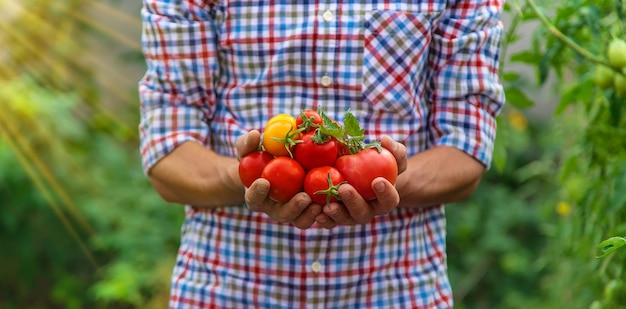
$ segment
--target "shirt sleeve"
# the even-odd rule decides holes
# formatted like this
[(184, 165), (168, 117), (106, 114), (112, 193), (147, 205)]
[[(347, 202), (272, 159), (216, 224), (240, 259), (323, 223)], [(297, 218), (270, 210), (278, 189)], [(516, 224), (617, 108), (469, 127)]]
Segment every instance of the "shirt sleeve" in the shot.
[(432, 107), (429, 119), (431, 142), (435, 147), (443, 145), (455, 147), (470, 155), (489, 168), (491, 163), (496, 127), (496, 117), (504, 104), (504, 91), (498, 76), (499, 51), (502, 34), (502, 25), (500, 18), (503, 4), (502, 0), (476, 0), (464, 1), (450, 1), (450, 6), (444, 14), (433, 36), (429, 58), (429, 65), (432, 70), (429, 82), (428, 99)]
[(214, 11), (208, 1), (144, 0), (141, 13), (143, 25), (142, 48), (147, 67), (146, 73), (139, 83), (140, 113), (139, 133), (140, 139), (140, 150), (145, 174), (161, 159), (177, 147), (187, 141), (198, 142), (208, 147), (210, 132), (208, 121), (212, 117), (215, 107), (215, 97), (213, 83), (218, 70), (216, 55), (216, 39)]

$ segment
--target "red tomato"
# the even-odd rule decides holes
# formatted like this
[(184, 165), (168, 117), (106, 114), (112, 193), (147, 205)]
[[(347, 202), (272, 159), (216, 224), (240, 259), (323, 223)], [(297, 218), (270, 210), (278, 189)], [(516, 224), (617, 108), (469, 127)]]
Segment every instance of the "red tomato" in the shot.
[(239, 176), (243, 184), (248, 188), (256, 179), (261, 178), (262, 172), (265, 167), (274, 157), (267, 152), (263, 151), (256, 151), (246, 155), (242, 157), (239, 163), (238, 170)]
[(304, 132), (309, 132), (313, 131), (323, 123), (321, 116), (315, 111), (311, 110), (303, 110), (296, 118), (296, 124), (298, 128), (304, 128)]
[(261, 177), (267, 179), (270, 184), (270, 190), (269, 195), (270, 199), (279, 202), (286, 202), (296, 194), (302, 191), (305, 176), (305, 172), (301, 165), (295, 160), (288, 157), (276, 157), (267, 164), (263, 170)]
[(296, 144), (293, 151), (294, 157), (303, 167), (307, 171), (316, 167), (327, 166), (332, 166), (337, 158), (337, 149), (336, 140), (327, 137), (327, 141), (323, 141), (323, 137), (320, 137), (318, 133), (314, 132), (308, 132), (302, 136), (302, 142)]
[(349, 184), (353, 186), (362, 197), (366, 200), (374, 200), (376, 196), (371, 186), (372, 181), (378, 177), (383, 177), (393, 184), (395, 184), (398, 174), (398, 169), (396, 160), (391, 152), (383, 148), (381, 152), (374, 148), (368, 148), (356, 154), (340, 156), (336, 161), (335, 166)]
[(337, 201), (336, 197), (338, 193), (338, 186), (344, 183), (344, 179), (340, 172), (336, 168), (329, 166), (325, 166), (312, 169), (307, 174), (304, 181), (304, 190), (311, 198), (316, 203), (322, 205)]
[(348, 148), (345, 144), (334, 138), (332, 139), (335, 141), (337, 148), (337, 155), (340, 156), (341, 156), (349, 154), (349, 152)]

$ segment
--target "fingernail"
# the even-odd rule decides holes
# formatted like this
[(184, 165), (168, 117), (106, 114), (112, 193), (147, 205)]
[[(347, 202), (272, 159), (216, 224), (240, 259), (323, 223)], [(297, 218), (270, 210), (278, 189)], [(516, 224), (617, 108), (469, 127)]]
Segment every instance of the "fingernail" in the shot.
[(297, 206), (301, 209), (303, 209), (307, 207), (310, 203), (310, 201), (308, 200), (302, 200), (298, 202)]
[(381, 192), (381, 193), (385, 190), (385, 186), (384, 182), (380, 181), (374, 185), (374, 187), (377, 192)]
[(349, 200), (352, 196), (352, 192), (348, 191), (343, 192), (340, 196), (342, 201), (343, 200)]
[(255, 189), (255, 194), (260, 196), (262, 195), (266, 195), (267, 193), (267, 189), (263, 186), (257, 186)]
[(326, 222), (326, 219), (324, 218), (320, 218), (316, 220), (316, 222), (322, 224)]

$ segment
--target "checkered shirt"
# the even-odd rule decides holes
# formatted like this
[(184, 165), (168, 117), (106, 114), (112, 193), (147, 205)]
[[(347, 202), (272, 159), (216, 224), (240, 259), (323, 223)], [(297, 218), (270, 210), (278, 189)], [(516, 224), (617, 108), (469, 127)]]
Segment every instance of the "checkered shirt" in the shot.
[[(139, 85), (141, 103), (140, 144), (144, 170), (148, 169), (184, 141), (195, 141), (222, 155), (234, 156), (236, 138), (252, 129), (261, 130), (271, 116), (281, 113), (296, 115), (302, 110), (320, 108), (341, 122), (349, 109), (361, 123), (369, 140), (378, 139), (385, 134), (406, 144), (409, 156), (431, 147), (443, 145), (456, 147), (489, 167), (495, 134), (495, 118), (504, 103), (503, 89), (497, 75), (502, 24), (499, 20), (503, 4), (502, 0), (434, 1), (407, 0), (389, 1), (271, 1), (145, 0), (142, 14), (144, 30), (142, 41), (148, 70)], [(243, 205), (214, 209), (200, 209), (187, 206), (178, 256), (172, 279), (170, 308), (452, 308), (452, 293), (447, 274), (445, 246), (445, 217), (443, 205), (424, 209), (399, 209), (361, 225), (339, 227), (329, 230), (318, 228), (303, 230), (273, 221), (264, 214), (251, 212)]]

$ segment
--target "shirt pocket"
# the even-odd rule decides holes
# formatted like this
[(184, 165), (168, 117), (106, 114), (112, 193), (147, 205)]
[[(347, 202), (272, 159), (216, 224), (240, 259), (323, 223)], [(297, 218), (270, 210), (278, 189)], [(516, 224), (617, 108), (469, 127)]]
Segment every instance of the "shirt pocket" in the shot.
[(363, 83), (363, 99), (372, 108), (381, 112), (391, 112), (403, 116), (409, 114), (420, 113), (420, 107), (415, 104), (421, 102), (424, 89), (426, 76), (424, 69), (427, 65), (428, 49), (431, 39), (431, 33), (433, 21), (436, 17), (436, 13), (421, 13), (384, 10), (373, 10), (365, 13), (364, 28)]

